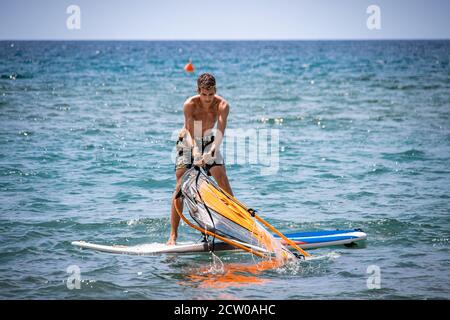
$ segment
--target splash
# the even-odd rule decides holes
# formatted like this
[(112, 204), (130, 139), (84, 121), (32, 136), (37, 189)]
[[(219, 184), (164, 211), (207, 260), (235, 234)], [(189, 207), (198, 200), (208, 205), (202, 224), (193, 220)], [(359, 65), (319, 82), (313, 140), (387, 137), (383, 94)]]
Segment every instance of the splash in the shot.
[(290, 266), (299, 264), (295, 260), (291, 260), (287, 263), (283, 260), (280, 261), (275, 259), (256, 261), (250, 264), (242, 263), (236, 263), (224, 264), (219, 257), (212, 253), (212, 261), (210, 265), (193, 269), (186, 275), (187, 281), (179, 283), (182, 285), (196, 286), (200, 288), (222, 289), (230, 287), (239, 287), (251, 285), (261, 285), (269, 282), (272, 280), (266, 278), (262, 278), (262, 274), (266, 271), (275, 270), (281, 270), (284, 266), (288, 265)]

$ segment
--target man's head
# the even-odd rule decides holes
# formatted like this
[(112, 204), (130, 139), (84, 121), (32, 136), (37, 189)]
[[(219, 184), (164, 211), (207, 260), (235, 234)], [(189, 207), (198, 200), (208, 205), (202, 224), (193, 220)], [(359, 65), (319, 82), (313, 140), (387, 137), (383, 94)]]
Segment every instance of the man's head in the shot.
[(212, 75), (207, 73), (203, 73), (198, 77), (197, 81), (198, 89), (198, 93), (200, 97), (202, 103), (207, 106), (211, 104), (213, 101), (216, 91), (216, 83), (215, 79)]

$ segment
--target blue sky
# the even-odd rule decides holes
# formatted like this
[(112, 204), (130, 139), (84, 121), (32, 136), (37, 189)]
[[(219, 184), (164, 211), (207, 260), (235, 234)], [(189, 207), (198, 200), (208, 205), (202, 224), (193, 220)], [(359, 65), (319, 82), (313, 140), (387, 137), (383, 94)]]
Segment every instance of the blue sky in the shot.
[[(281, 0), (201, 0), (164, 0), (158, 1), (144, 0), (0, 0), (0, 40), (21, 39), (36, 39), (69, 40), (73, 39), (94, 40), (247, 40), (264, 39), (450, 39), (450, 1), (446, 0)], [(70, 30), (66, 27), (67, 7), (74, 4), (81, 8), (81, 30)], [(366, 12), (367, 7), (373, 4), (379, 6), (381, 11), (381, 30), (369, 30), (366, 25), (366, 21), (369, 16)]]

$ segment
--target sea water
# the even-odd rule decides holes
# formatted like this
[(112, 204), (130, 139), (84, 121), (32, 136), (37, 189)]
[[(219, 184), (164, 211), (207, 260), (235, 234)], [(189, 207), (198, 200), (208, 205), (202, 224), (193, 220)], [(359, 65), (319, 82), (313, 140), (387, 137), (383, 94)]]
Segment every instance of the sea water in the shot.
[[(0, 49), (0, 299), (415, 299), (450, 298), (450, 88), (450, 41), (389, 41), (111, 42), (31, 42), (1, 41)], [(303, 261), (299, 269), (263, 272), (257, 275), (262, 281), (216, 289), (189, 282), (187, 273), (207, 267), (213, 262), (210, 254), (139, 256), (114, 255), (75, 248), (69, 242), (81, 240), (104, 244), (132, 245), (167, 241), (169, 235), (171, 198), (175, 182), (173, 155), (177, 131), (184, 125), (183, 102), (196, 92), (196, 77), (204, 71), (216, 76), (218, 94), (230, 103), (227, 131), (272, 132), (277, 155), (269, 171), (262, 171), (266, 163), (228, 159), (226, 168), (235, 196), (283, 232), (335, 229), (362, 228), (368, 235), (367, 243), (353, 248), (340, 247), (309, 250), (312, 255), (338, 255), (336, 259)], [(253, 258), (244, 253), (218, 253), (222, 263), (253, 263)], [(179, 241), (197, 241), (201, 235), (184, 225), (180, 229)], [(196, 71), (188, 74), (182, 69), (191, 57)]]

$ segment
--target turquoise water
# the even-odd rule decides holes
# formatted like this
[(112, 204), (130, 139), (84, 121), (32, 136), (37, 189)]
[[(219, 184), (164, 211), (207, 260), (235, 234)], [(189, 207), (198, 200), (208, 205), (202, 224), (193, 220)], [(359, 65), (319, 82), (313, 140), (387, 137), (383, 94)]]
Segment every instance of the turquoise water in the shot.
[[(212, 42), (20, 42), (2, 41), (0, 49), (0, 299), (412, 299), (450, 298), (449, 240), (450, 232), (450, 41)], [(261, 214), (282, 231), (361, 228), (369, 235), (365, 245), (355, 248), (336, 247), (311, 250), (314, 255), (332, 255), (340, 257), (301, 263), (298, 267), (264, 272), (258, 276), (268, 282), (213, 289), (189, 281), (186, 275), (212, 263), (210, 254), (177, 256), (119, 256), (76, 249), (69, 243), (75, 239), (110, 244), (135, 244), (167, 241), (169, 233), (170, 199), (175, 180), (171, 157), (175, 140), (172, 133), (183, 125), (182, 102), (195, 93), (196, 77), (202, 72), (212, 72), (217, 78), (218, 93), (230, 102), (229, 129), (279, 129), (279, 169), (276, 174), (262, 175), (258, 164), (229, 164), (227, 168), (231, 184), (238, 199), (260, 210)], [(67, 267), (79, 266), (82, 281), (80, 289), (69, 290)], [(245, 254), (220, 253), (223, 263), (252, 263), (252, 258)], [(369, 266), (379, 266), (381, 278), (380, 289), (368, 289)], [(181, 226), (179, 241), (197, 240), (199, 236), (186, 226)], [(190, 57), (196, 68), (195, 74), (185, 74), (182, 68)]]

